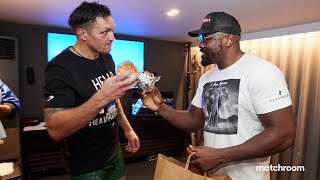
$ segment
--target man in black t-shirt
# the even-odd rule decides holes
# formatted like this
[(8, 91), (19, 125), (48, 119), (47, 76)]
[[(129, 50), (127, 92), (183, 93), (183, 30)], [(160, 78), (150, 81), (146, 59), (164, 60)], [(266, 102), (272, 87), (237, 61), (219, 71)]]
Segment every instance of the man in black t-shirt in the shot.
[(71, 179), (90, 179), (97, 176), (101, 179), (125, 179), (124, 161), (120, 146), (118, 134), (118, 125), (122, 128), (128, 141), (127, 150), (133, 153), (139, 149), (140, 143), (138, 138), (127, 119), (125, 115), (119, 98), (123, 95), (136, 84), (137, 75), (131, 76), (130, 72), (119, 75), (115, 75), (115, 66), (110, 54), (111, 44), (115, 40), (114, 33), (115, 24), (110, 11), (107, 6), (96, 3), (84, 2), (74, 10), (67, 21), (77, 36), (76, 44), (66, 49), (52, 60), (45, 69), (45, 78), (44, 95), (46, 99), (46, 107), (44, 111), (47, 129), (51, 138), (57, 141), (66, 139), (70, 156), (70, 165)]

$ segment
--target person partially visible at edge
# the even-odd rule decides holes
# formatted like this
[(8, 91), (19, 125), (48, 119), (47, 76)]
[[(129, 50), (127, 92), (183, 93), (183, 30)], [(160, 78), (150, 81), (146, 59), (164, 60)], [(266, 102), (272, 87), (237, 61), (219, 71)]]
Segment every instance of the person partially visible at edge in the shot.
[(126, 92), (137, 84), (137, 75), (131, 76), (131, 72), (127, 72), (121, 75), (115, 75), (115, 65), (110, 53), (112, 43), (115, 39), (114, 34), (115, 24), (109, 8), (105, 5), (94, 2), (82, 2), (70, 15), (68, 22), (75, 33), (77, 37), (75, 44), (67, 48), (49, 62), (45, 70), (45, 77), (44, 96), (46, 99), (46, 106), (44, 112), (47, 130), (51, 138), (57, 141), (65, 139), (68, 147), (68, 154), (70, 154), (70, 171), (71, 179), (90, 179), (94, 178), (103, 179), (125, 179), (125, 170), (124, 157), (120, 146), (118, 134), (118, 125), (122, 128), (128, 143), (126, 150), (133, 153), (139, 149), (140, 145), (139, 139), (129, 123), (125, 115), (119, 98), (123, 96)]
[(16, 113), (21, 111), (21, 107), (19, 99), (17, 97), (11, 89), (0, 79), (0, 136), (0, 140), (6, 137), (6, 134), (4, 128), (2, 124), (1, 119), (8, 118), (9, 118), (15, 115)]
[(172, 109), (165, 105), (159, 90), (155, 87), (151, 93), (142, 93), (141, 95), (144, 105), (150, 109), (157, 112), (175, 126), (185, 131), (194, 132), (204, 127), (204, 146), (191, 148), (195, 153), (191, 158), (191, 163), (210, 173), (227, 174), (234, 180), (263, 180), (270, 179), (270, 173), (256, 171), (256, 166), (269, 166), (271, 155), (278, 153), (293, 145), (295, 138), (295, 124), (291, 100), (284, 75), (276, 66), (265, 60), (250, 54), (245, 53), (240, 50), (240, 44), (241, 30), (240, 25), (234, 17), (224, 12), (212, 12), (206, 16), (200, 29), (188, 33), (193, 37), (198, 37), (200, 41), (199, 46), (202, 53), (202, 65), (216, 64), (216, 66), (201, 76), (196, 93), (187, 112)]

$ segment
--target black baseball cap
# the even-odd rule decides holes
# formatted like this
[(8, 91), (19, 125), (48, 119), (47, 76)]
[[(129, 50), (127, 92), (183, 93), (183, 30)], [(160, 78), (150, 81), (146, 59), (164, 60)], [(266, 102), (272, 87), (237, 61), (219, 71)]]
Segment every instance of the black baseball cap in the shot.
[(207, 15), (203, 21), (201, 28), (198, 30), (188, 32), (189, 36), (193, 37), (197, 37), (200, 34), (208, 34), (218, 32), (223, 32), (231, 34), (239, 35), (240, 37), (241, 32), (241, 28), (239, 22), (232, 16), (224, 12), (212, 12)]

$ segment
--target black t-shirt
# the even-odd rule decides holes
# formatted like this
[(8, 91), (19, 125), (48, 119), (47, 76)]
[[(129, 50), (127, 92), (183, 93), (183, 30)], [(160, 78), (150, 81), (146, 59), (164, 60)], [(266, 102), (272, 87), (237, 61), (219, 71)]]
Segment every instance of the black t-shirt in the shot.
[[(114, 74), (115, 65), (110, 54), (100, 54), (99, 58), (95, 60), (89, 60), (78, 56), (67, 49), (50, 61), (45, 70), (45, 78), (44, 95), (46, 99), (46, 108), (71, 108), (79, 106), (88, 100), (102, 85), (104, 80), (109, 77), (110, 72)], [(103, 167), (117, 155), (120, 149), (120, 146), (118, 134), (118, 125), (115, 119), (117, 112), (115, 101), (113, 101), (105, 106), (95, 118), (88, 123), (88, 125), (66, 139), (70, 156), (70, 169), (72, 174), (81, 174), (97, 170)]]

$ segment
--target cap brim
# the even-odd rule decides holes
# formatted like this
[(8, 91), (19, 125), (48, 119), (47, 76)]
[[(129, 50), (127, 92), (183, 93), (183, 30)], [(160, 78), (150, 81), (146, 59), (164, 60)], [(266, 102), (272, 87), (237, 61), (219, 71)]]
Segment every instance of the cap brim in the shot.
[(192, 37), (196, 37), (200, 34), (206, 34), (215, 33), (213, 31), (209, 30), (203, 30), (199, 29), (201, 30), (197, 30), (189, 32), (188, 31), (188, 35)]

